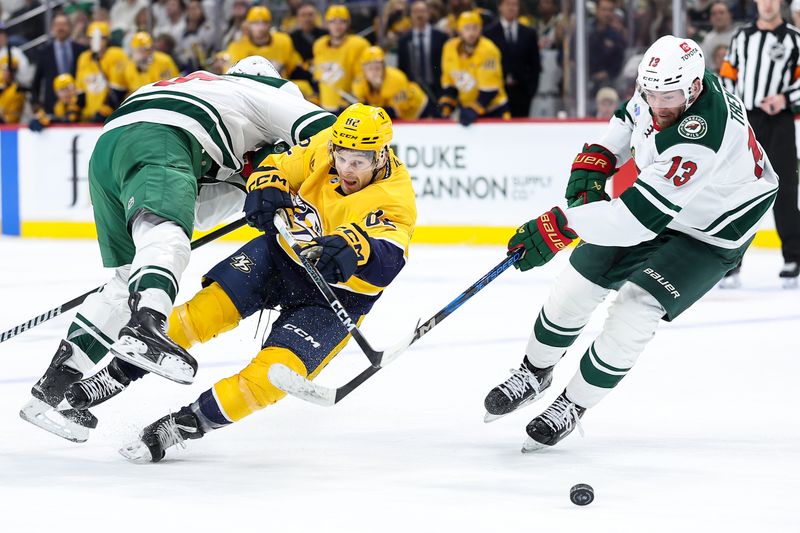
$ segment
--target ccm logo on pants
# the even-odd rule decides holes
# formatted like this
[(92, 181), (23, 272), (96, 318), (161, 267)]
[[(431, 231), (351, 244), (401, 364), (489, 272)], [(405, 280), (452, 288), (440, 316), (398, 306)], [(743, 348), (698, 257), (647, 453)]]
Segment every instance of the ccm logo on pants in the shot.
[(306, 341), (310, 342), (314, 348), (318, 348), (322, 345), (319, 342), (315, 341), (311, 335), (300, 328), (292, 324), (288, 323), (283, 325), (283, 329), (291, 331), (302, 338)]

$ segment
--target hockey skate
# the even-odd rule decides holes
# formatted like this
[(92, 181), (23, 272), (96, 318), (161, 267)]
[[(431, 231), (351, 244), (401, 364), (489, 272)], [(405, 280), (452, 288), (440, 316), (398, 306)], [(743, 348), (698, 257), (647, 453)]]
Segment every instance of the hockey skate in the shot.
[(485, 398), (484, 404), (487, 412), (484, 419), (486, 423), (496, 420), (541, 398), (541, 393), (549, 387), (552, 381), (553, 366), (542, 369), (534, 367), (525, 356), (519, 368), (509, 370), (513, 374), (507, 380), (492, 389)]
[(83, 377), (81, 372), (64, 364), (73, 356), (73, 348), (69, 342), (62, 340), (52, 361), (44, 374), (31, 389), (32, 399), (19, 410), (21, 418), (47, 431), (73, 442), (85, 442), (89, 436), (89, 431), (97, 426), (98, 420), (88, 410), (69, 408), (62, 409), (58, 406), (64, 398), (65, 390), (73, 383)]
[(116, 359), (112, 359), (109, 365), (90, 377), (73, 383), (67, 388), (64, 397), (69, 406), (75, 409), (86, 409), (96, 406), (117, 395), (131, 383), (131, 379), (119, 367)]
[(185, 448), (185, 439), (200, 439), (204, 433), (195, 414), (194, 414), (188, 406), (182, 408), (176, 413), (172, 413), (159, 419), (142, 430), (139, 440), (133, 442), (120, 449), (119, 453), (129, 461), (136, 463), (159, 462), (164, 458), (167, 448), (176, 445)]
[(786, 262), (781, 270), (779, 274), (784, 289), (794, 289), (798, 287), (798, 281), (800, 274), (800, 263), (796, 262)]
[(110, 350), (116, 356), (133, 365), (181, 384), (191, 384), (197, 370), (197, 362), (190, 354), (166, 335), (167, 321), (164, 315), (152, 309), (144, 307), (139, 308), (140, 295), (134, 292), (129, 299), (129, 305), (131, 309), (131, 320), (120, 331), (119, 340), (112, 345)]
[(724, 277), (719, 281), (718, 286), (721, 289), (738, 289), (742, 286), (740, 275), (741, 268), (742, 267), (738, 266), (726, 273)]
[(526, 428), (528, 436), (522, 448), (523, 453), (533, 452), (556, 444), (562, 440), (577, 427), (582, 437), (584, 432), (579, 421), (587, 409), (572, 402), (566, 396), (565, 390), (558, 397), (543, 413), (532, 420)]

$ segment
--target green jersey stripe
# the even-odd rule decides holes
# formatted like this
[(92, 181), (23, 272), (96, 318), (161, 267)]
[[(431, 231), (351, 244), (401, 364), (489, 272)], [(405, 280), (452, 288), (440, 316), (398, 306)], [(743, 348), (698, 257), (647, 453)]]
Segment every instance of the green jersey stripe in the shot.
[(276, 88), (280, 88), (286, 84), (288, 80), (277, 78), (265, 76), (250, 75), (246, 74), (238, 73), (232, 73), (230, 74), (226, 74), (226, 76), (232, 76), (247, 79), (271, 86)]
[(300, 136), (296, 136), (296, 132), (300, 126), (304, 126), (307, 121), (313, 117), (322, 114), (330, 114), (322, 109), (312, 111), (303, 115), (294, 121), (290, 131), (290, 135), (292, 144), (298, 144), (301, 140)]
[(224, 166), (238, 171), (240, 167), (237, 156), (233, 155), (232, 144), (227, 144), (220, 134), (216, 124), (211, 116), (204, 110), (198, 106), (185, 100), (169, 97), (160, 96), (152, 99), (130, 101), (115, 111), (109, 119), (112, 120), (127, 115), (138, 112), (152, 110), (159, 110), (175, 112), (186, 116), (197, 122), (203, 130), (207, 132), (222, 154)]
[(640, 186), (646, 191), (651, 194), (654, 198), (670, 211), (674, 212), (673, 216), (677, 215), (681, 210), (682, 208), (672, 203), (668, 200), (665, 197), (655, 190), (655, 188), (645, 182), (641, 180), (637, 179), (634, 186)]
[(714, 237), (734, 241), (738, 240), (748, 232), (753, 226), (759, 222), (764, 215), (770, 208), (778, 191), (776, 189), (765, 198), (739, 217), (711, 235)]
[(705, 228), (700, 230), (701, 231), (707, 233), (723, 222), (727, 219), (739, 213), (744, 211), (752, 204), (760, 201), (768, 196), (771, 196), (775, 194), (775, 189), (753, 198), (742, 204), (724, 213)]
[(610, 374), (623, 375), (627, 373), (631, 368), (620, 368), (614, 367), (610, 365), (601, 359), (594, 348), (594, 342), (589, 348), (590, 357), (593, 363), (598, 368), (605, 372)]
[(332, 114), (330, 115), (324, 116), (315, 120), (306, 126), (302, 127), (298, 135), (300, 140), (309, 138), (323, 130), (332, 126), (335, 122), (336, 118)]
[(637, 220), (645, 227), (654, 233), (659, 234), (673, 218), (673, 217), (664, 213), (659, 209), (644, 196), (640, 190), (635, 187), (629, 187), (620, 197), (620, 199)]
[(546, 315), (542, 309), (540, 313), (545, 324), (556, 332), (564, 334), (576, 334), (580, 332), (583, 328), (583, 326), (575, 328), (569, 328), (554, 324)]
[(115, 341), (108, 336), (98, 327), (79, 313), (76, 314), (75, 322), (79, 322), (85, 331), (107, 345), (109, 348)]

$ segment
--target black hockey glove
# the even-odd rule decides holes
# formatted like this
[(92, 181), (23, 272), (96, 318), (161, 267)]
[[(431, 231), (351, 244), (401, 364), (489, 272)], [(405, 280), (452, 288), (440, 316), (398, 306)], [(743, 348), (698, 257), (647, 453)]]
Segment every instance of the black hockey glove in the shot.
[(358, 257), (355, 250), (348, 244), (344, 237), (337, 235), (330, 235), (317, 238), (300, 253), (309, 259), (317, 268), (325, 280), (330, 283), (339, 283), (346, 282), (354, 273), (358, 264)]

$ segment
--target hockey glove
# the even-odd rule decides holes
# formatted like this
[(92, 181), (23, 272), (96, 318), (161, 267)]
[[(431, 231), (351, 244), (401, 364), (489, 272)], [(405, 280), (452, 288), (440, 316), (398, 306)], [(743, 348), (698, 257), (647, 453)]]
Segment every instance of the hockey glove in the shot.
[(565, 248), (578, 236), (572, 229), (567, 226), (568, 222), (564, 213), (559, 207), (555, 207), (551, 210), (546, 212), (539, 217), (528, 222), (519, 227), (517, 231), (511, 238), (508, 244), (509, 254), (520, 244), (524, 245), (525, 255), (513, 265), (520, 270), (525, 271), (546, 264), (559, 251)]
[(247, 182), (247, 194), (244, 204), (245, 217), (249, 225), (268, 233), (277, 233), (273, 220), (277, 209), (289, 209), (293, 207), (292, 199), (288, 187), (288, 181), (275, 167), (260, 167), (253, 172)]
[(459, 115), (459, 120), (460, 124), (466, 127), (470, 125), (477, 120), (479, 116), (478, 112), (474, 108), (470, 107), (461, 107)]
[(595, 144), (589, 145), (585, 143), (583, 151), (577, 155), (572, 165), (565, 196), (570, 206), (587, 204), (596, 201), (611, 200), (605, 190), (606, 179), (615, 172), (616, 158), (614, 154), (602, 146)]
[(358, 264), (358, 256), (356, 252), (341, 235), (330, 235), (320, 237), (311, 242), (301, 253), (305, 257), (315, 264), (323, 278), (330, 284), (345, 282), (354, 274)]

